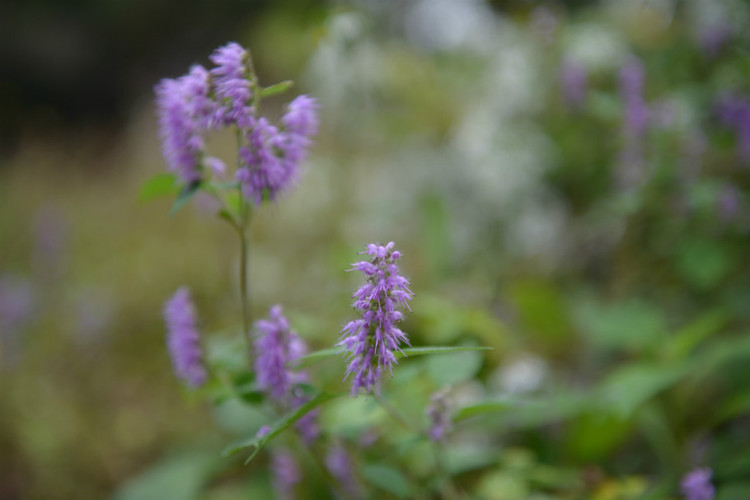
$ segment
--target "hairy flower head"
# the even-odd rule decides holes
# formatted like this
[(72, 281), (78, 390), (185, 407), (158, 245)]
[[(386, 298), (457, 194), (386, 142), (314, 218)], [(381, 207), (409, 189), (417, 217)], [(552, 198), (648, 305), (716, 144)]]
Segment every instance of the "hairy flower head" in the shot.
[(392, 372), (392, 368), (396, 361), (395, 352), (400, 351), (402, 342), (410, 345), (406, 334), (396, 326), (403, 320), (403, 314), (398, 308), (409, 309), (408, 303), (413, 297), (408, 280), (400, 275), (396, 262), (400, 257), (400, 253), (394, 249), (395, 244), (391, 242), (386, 245), (369, 244), (365, 253), (370, 256), (370, 260), (354, 263), (352, 270), (359, 270), (366, 276), (367, 282), (352, 295), (355, 300), (353, 307), (361, 313), (361, 317), (348, 323), (342, 330), (342, 340), (337, 344), (343, 348), (349, 362), (345, 376), (353, 375), (351, 395), (355, 395), (362, 389), (369, 394), (373, 388), (377, 391), (383, 369)]

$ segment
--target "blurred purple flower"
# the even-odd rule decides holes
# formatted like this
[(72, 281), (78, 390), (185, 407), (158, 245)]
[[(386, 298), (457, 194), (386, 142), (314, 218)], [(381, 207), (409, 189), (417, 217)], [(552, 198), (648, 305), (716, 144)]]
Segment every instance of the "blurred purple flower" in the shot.
[(711, 482), (712, 472), (710, 468), (698, 468), (685, 475), (682, 481), (682, 490), (686, 500), (713, 500), (714, 496), (714, 488)]
[(193, 183), (201, 178), (200, 165), (204, 148), (204, 141), (201, 133), (210, 127), (217, 106), (210, 97), (209, 72), (201, 66), (195, 64), (188, 74), (176, 79), (164, 79), (155, 87), (163, 153), (169, 169), (177, 174), (181, 180), (187, 183)]
[(750, 161), (750, 101), (746, 97), (735, 94), (726, 94), (717, 101), (716, 110), (720, 123), (734, 131), (739, 144), (740, 154), (744, 161)]
[(164, 317), (167, 328), (167, 345), (175, 372), (179, 378), (192, 387), (197, 387), (203, 385), (207, 378), (207, 372), (203, 364), (203, 354), (201, 349), (195, 311), (189, 291), (186, 287), (181, 287), (164, 305)]
[(642, 62), (636, 56), (630, 56), (619, 70), (619, 80), (620, 94), (624, 108), (624, 117), (622, 126), (623, 146), (620, 156), (620, 166), (617, 172), (619, 183), (627, 188), (637, 185), (643, 180), (645, 165), (645, 137), (649, 126), (651, 113), (643, 95), (645, 72)]
[(447, 398), (448, 389), (444, 389), (434, 394), (431, 398), (431, 403), (425, 412), (430, 420), (430, 425), (429, 436), (434, 441), (441, 441), (451, 426), (450, 410)]
[(726, 224), (731, 222), (736, 217), (740, 210), (741, 198), (740, 193), (736, 186), (730, 184), (724, 185), (719, 195), (717, 201), (717, 209), (720, 220)]
[(718, 56), (721, 51), (730, 40), (732, 36), (732, 29), (730, 24), (727, 20), (722, 18), (710, 23), (706, 23), (697, 30), (697, 38), (698, 44), (705, 55), (710, 58), (714, 58)]
[(281, 449), (273, 452), (271, 459), (272, 479), (273, 484), (276, 491), (276, 500), (292, 500), (296, 498), (295, 491), (295, 487), (302, 480), (302, 475), (299, 466), (291, 453), (285, 450)]
[[(279, 304), (270, 308), (269, 318), (256, 321), (255, 328), (258, 333), (255, 342), (256, 357), (255, 362), (256, 380), (258, 387), (264, 391), (275, 401), (286, 409), (299, 407), (307, 402), (308, 398), (294, 384), (306, 383), (308, 379), (307, 373), (301, 370), (291, 370), (290, 365), (305, 354), (306, 348), (304, 341), (292, 329)], [(318, 410), (314, 410), (299, 419), (296, 426), (304, 441), (309, 443), (315, 440), (319, 433), (317, 423)]]
[(235, 124), (239, 127), (244, 129), (250, 126), (253, 113), (251, 105), (252, 92), (249, 79), (250, 75), (246, 63), (248, 55), (246, 50), (236, 43), (232, 42), (215, 50), (210, 59), (217, 66), (211, 70), (216, 97), (221, 105), (216, 112), (216, 120), (223, 125)]
[(362, 498), (362, 493), (361, 488), (354, 473), (354, 469), (351, 458), (345, 447), (339, 443), (331, 447), (326, 457), (325, 463), (328, 470), (340, 485), (347, 498), (353, 500)]
[(0, 277), (0, 353), (3, 364), (12, 365), (17, 361), (20, 353), (19, 337), (23, 329), (32, 321), (35, 308), (35, 294), (30, 280), (21, 277), (3, 273)]
[(361, 318), (350, 322), (342, 330), (342, 340), (337, 344), (343, 348), (349, 362), (345, 376), (353, 375), (351, 395), (357, 395), (361, 388), (368, 394), (374, 388), (377, 393), (383, 369), (391, 372), (396, 360), (394, 352), (400, 350), (400, 343), (410, 344), (406, 334), (396, 326), (403, 318), (403, 313), (395, 308), (399, 305), (409, 310), (408, 303), (413, 297), (408, 280), (400, 275), (396, 262), (400, 257), (400, 253), (394, 249), (395, 244), (391, 242), (384, 246), (369, 244), (365, 253), (371, 256), (371, 260), (354, 263), (352, 270), (359, 270), (367, 277), (367, 281), (353, 296), (356, 300), (352, 306), (362, 313)]
[(259, 205), (264, 199), (275, 200), (279, 194), (289, 188), (297, 178), (300, 163), (305, 160), (309, 146), (312, 142), (311, 138), (317, 131), (318, 125), (317, 110), (318, 106), (316, 100), (304, 95), (296, 97), (289, 105), (287, 111), (282, 118), (283, 130), (278, 129), (264, 118), (251, 119), (246, 135), (248, 145), (239, 149), (243, 167), (237, 171), (237, 180), (242, 183), (244, 195)]
[(262, 319), (256, 322), (255, 328), (258, 333), (255, 342), (255, 350), (257, 354), (255, 362), (256, 379), (258, 386), (274, 399), (278, 401), (283, 401), (291, 391), (292, 385), (299, 382), (305, 377), (303, 372), (290, 370), (289, 365), (304, 354), (305, 350), (304, 343), (291, 328), (279, 304), (271, 307), (268, 319)]
[(571, 59), (565, 59), (562, 64), (560, 70), (560, 78), (562, 90), (562, 94), (565, 101), (571, 108), (576, 109), (580, 108), (584, 104), (588, 90), (588, 76), (585, 66)]

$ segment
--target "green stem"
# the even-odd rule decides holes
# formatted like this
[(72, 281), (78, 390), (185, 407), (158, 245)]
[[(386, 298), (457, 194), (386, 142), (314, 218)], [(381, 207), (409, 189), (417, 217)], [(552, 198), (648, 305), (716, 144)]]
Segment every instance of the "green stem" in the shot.
[[(251, 365), (253, 361), (253, 351), (252, 344), (250, 340), (251, 316), (251, 309), (249, 287), (249, 247), (248, 228), (250, 220), (250, 213), (246, 201), (241, 199), (241, 210), (240, 222), (238, 226), (238, 230), (240, 241), (240, 286), (242, 310), (243, 322), (243, 336), (246, 341), (248, 358)], [(240, 197), (242, 197), (241, 188), (240, 189)]]

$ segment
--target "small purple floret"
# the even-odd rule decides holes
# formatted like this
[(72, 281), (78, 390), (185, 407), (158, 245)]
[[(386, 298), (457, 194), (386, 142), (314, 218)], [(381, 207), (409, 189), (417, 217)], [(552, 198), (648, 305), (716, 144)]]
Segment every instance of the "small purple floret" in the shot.
[[(259, 388), (267, 393), (269, 397), (282, 407), (286, 409), (296, 408), (307, 402), (309, 398), (300, 393), (294, 385), (308, 382), (308, 374), (301, 370), (292, 370), (289, 366), (306, 353), (305, 342), (290, 327), (289, 321), (284, 315), (280, 305), (275, 305), (270, 310), (269, 318), (260, 320), (254, 325), (257, 332), (255, 343), (256, 358), (255, 362), (256, 380)], [(312, 442), (318, 437), (317, 417), (318, 413), (315, 409), (299, 419), (296, 426), (304, 442)]]
[(177, 376), (190, 386), (195, 387), (203, 385), (207, 378), (207, 372), (204, 366), (199, 334), (196, 323), (196, 315), (189, 291), (186, 287), (181, 287), (164, 305), (164, 317), (167, 328), (167, 345), (174, 369)]
[(391, 372), (396, 361), (395, 352), (401, 351), (400, 345), (404, 343), (410, 345), (406, 334), (396, 326), (404, 317), (397, 307), (409, 309), (408, 303), (413, 297), (408, 280), (400, 275), (396, 262), (400, 257), (400, 253), (394, 250), (395, 243), (391, 242), (384, 246), (369, 244), (365, 253), (371, 256), (371, 260), (354, 263), (351, 270), (357, 270), (366, 275), (367, 281), (352, 297), (356, 299), (352, 307), (361, 312), (361, 318), (350, 322), (342, 330), (342, 339), (337, 345), (342, 347), (347, 354), (348, 365), (345, 376), (353, 375), (351, 394), (355, 397), (362, 388), (366, 393), (379, 390), (379, 384), (383, 370)]
[(682, 490), (686, 500), (713, 500), (714, 496), (714, 487), (711, 483), (712, 471), (710, 468), (698, 468), (685, 475), (682, 481)]

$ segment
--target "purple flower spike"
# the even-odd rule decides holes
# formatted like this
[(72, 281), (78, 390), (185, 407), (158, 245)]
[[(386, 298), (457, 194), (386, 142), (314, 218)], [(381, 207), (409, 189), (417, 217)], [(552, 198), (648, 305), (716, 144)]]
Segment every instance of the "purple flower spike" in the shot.
[(284, 317), (281, 305), (275, 305), (270, 310), (270, 315), (268, 319), (259, 320), (255, 325), (258, 335), (255, 341), (255, 350), (258, 355), (255, 361), (256, 378), (258, 386), (274, 399), (281, 402), (290, 391), (296, 375), (287, 367), (288, 363), (300, 356), (299, 352), (304, 349), (299, 345), (303, 342), (290, 328), (289, 321)]
[(342, 339), (337, 345), (341, 346), (346, 353), (349, 364), (346, 371), (346, 376), (353, 375), (351, 395), (356, 396), (361, 388), (368, 394), (374, 388), (377, 393), (381, 376), (384, 369), (392, 373), (392, 367), (396, 363), (395, 352), (400, 350), (401, 342), (410, 345), (406, 334), (396, 326), (404, 317), (397, 307), (409, 309), (408, 303), (413, 297), (408, 280), (400, 275), (396, 262), (400, 257), (400, 253), (394, 250), (394, 243), (390, 242), (385, 246), (370, 244), (365, 252), (371, 256), (371, 260), (354, 263), (352, 270), (358, 270), (365, 274), (367, 281), (352, 297), (356, 299), (352, 307), (361, 312), (361, 318), (350, 322), (342, 329)]
[(164, 317), (167, 327), (167, 344), (175, 372), (179, 378), (192, 387), (198, 387), (204, 384), (207, 378), (207, 372), (203, 364), (203, 356), (200, 344), (199, 334), (196, 324), (196, 316), (194, 306), (191, 300), (189, 291), (186, 287), (182, 287), (167, 301), (164, 307)]
[(714, 487), (711, 483), (712, 471), (710, 468), (698, 468), (685, 475), (682, 482), (682, 490), (686, 500), (713, 500), (714, 496)]
[(248, 128), (251, 124), (252, 110), (250, 103), (252, 96), (248, 69), (246, 65), (247, 51), (238, 44), (233, 42), (216, 50), (210, 57), (211, 61), (218, 66), (211, 70), (217, 99), (221, 105), (216, 114), (217, 121), (224, 126), (236, 123), (239, 128)]
[(430, 420), (431, 426), (429, 432), (430, 439), (434, 441), (441, 441), (451, 426), (450, 410), (447, 399), (448, 389), (437, 392), (431, 397), (431, 405), (427, 408), (426, 413)]
[(188, 74), (177, 79), (164, 79), (156, 87), (158, 116), (164, 156), (170, 170), (176, 173), (183, 182), (190, 183), (197, 181), (201, 176), (199, 166), (204, 147), (204, 143), (201, 133), (209, 128), (216, 106), (209, 96), (209, 73), (202, 67), (197, 65), (192, 67)]
[[(304, 341), (291, 329), (288, 321), (284, 316), (280, 305), (271, 307), (269, 318), (257, 321), (255, 327), (259, 335), (255, 341), (255, 348), (257, 355), (255, 362), (256, 380), (259, 387), (263, 390), (277, 403), (285, 409), (296, 408), (307, 402), (309, 398), (300, 393), (293, 385), (308, 382), (308, 376), (306, 372), (299, 370), (293, 371), (288, 366), (306, 353), (306, 347)], [(305, 442), (310, 443), (316, 439), (319, 433), (317, 422), (318, 411), (314, 410), (299, 419), (296, 426), (301, 436)]]
[(295, 486), (301, 481), (302, 477), (300, 469), (292, 454), (285, 450), (278, 450), (273, 453), (271, 461), (271, 465), (273, 480), (273, 484), (277, 494), (276, 498), (279, 500), (292, 500), (296, 498), (295, 491)]

